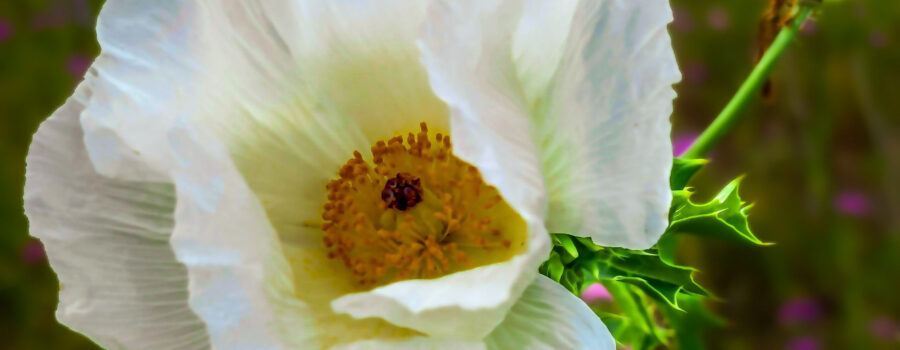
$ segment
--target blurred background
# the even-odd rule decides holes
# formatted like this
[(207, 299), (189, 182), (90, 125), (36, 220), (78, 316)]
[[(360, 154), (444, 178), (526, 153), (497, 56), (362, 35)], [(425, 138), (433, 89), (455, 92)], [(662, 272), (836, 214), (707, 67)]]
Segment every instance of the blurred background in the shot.
[[(773, 73), (770, 88), (747, 112), (741, 122), (710, 155), (712, 161), (691, 183), (700, 199), (707, 199), (733, 178), (746, 173), (742, 191), (745, 200), (756, 203), (750, 215), (752, 229), (762, 240), (777, 243), (769, 247), (751, 247), (706, 240), (683, 244), (685, 260), (702, 271), (697, 279), (723, 299), (708, 306), (728, 321), (725, 327), (711, 330), (704, 336), (709, 349), (900, 349), (900, 149), (900, 0), (848, 0), (826, 4), (814, 21), (808, 21)], [(58, 284), (39, 242), (29, 237), (22, 205), (25, 157), (31, 137), (39, 124), (69, 96), (99, 50), (93, 29), (101, 0), (7, 0), (0, 2), (0, 349), (95, 349), (91, 342), (54, 321)], [(677, 152), (686, 148), (726, 103), (753, 66), (768, 0), (671, 0), (676, 20), (669, 26), (684, 79), (677, 87), (672, 137)]]

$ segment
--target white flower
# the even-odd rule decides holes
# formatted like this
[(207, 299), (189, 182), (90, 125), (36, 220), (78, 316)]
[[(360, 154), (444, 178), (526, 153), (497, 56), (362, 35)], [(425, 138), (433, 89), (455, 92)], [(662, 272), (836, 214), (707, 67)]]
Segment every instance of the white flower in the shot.
[[(671, 84), (680, 79), (665, 26), (672, 18), (666, 0), (502, 1), (352, 1), (108, 0), (99, 18), (98, 37), (103, 51), (76, 92), (36, 133), (28, 159), (25, 205), (32, 234), (42, 239), (61, 284), (58, 319), (110, 349), (445, 348), (527, 349), (614, 348), (613, 340), (599, 319), (577, 298), (535, 271), (550, 251), (548, 231), (587, 235), (600, 245), (645, 248), (653, 244), (665, 227), (669, 198)], [(405, 142), (377, 142), (416, 132)]]

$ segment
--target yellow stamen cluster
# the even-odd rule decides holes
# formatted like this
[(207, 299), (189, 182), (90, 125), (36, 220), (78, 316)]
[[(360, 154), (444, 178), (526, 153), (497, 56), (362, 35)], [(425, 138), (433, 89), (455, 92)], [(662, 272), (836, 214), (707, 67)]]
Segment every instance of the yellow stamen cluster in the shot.
[(401, 135), (371, 146), (372, 164), (366, 161), (358, 150), (339, 170), (339, 178), (332, 180), (327, 186), (328, 200), (323, 209), (323, 241), (329, 252), (329, 258), (337, 260), (353, 272), (361, 285), (375, 286), (405, 279), (432, 278), (509, 258), (524, 244), (524, 235), (519, 228), (513, 229), (511, 223), (519, 217), (503, 200), (495, 188), (484, 183), (478, 170), (453, 155), (450, 137), (437, 133), (433, 143), (424, 122), (417, 134), (409, 133), (405, 140)]

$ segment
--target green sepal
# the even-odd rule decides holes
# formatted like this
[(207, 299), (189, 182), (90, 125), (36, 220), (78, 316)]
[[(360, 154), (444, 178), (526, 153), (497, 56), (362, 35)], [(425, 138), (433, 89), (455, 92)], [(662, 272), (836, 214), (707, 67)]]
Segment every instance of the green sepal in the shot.
[(593, 243), (590, 238), (582, 237), (577, 237), (569, 236), (572, 238), (580, 244), (579, 248), (580, 247), (586, 249), (584, 250), (595, 252), (600, 250), (604, 248), (593, 244)]
[(551, 236), (554, 247), (561, 247), (563, 252), (567, 253), (567, 257), (568, 257), (570, 261), (579, 257), (578, 251), (575, 245), (570, 236), (566, 235), (553, 235)]
[(673, 161), (673, 165), (670, 176), (670, 186), (672, 190), (683, 190), (689, 181), (702, 167), (708, 163), (708, 160), (704, 159), (691, 159), (675, 158)]
[(557, 251), (553, 250), (550, 254), (550, 258), (546, 262), (541, 265), (539, 272), (552, 279), (557, 282), (559, 282), (565, 270), (565, 267)]
[(608, 248), (598, 247), (589, 241), (570, 237), (566, 235), (556, 234), (553, 237), (554, 247), (549, 259), (541, 267), (541, 272), (556, 281), (575, 294), (579, 294), (592, 283), (612, 280), (633, 285), (642, 290), (644, 294), (678, 311), (677, 295), (681, 293), (708, 296), (708, 292), (693, 279), (694, 269), (665, 263), (654, 249), (639, 251), (617, 248)]

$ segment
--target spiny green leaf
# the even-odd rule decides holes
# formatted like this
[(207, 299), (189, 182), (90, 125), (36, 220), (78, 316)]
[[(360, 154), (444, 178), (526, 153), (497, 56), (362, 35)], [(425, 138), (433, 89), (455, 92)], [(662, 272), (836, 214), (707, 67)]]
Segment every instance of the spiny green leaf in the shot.
[[(644, 293), (667, 306), (679, 309), (676, 298), (678, 293), (687, 293), (707, 296), (708, 292), (693, 280), (694, 269), (673, 265), (662, 261), (655, 249), (639, 251), (618, 248), (607, 248), (597, 247), (588, 241), (573, 239), (565, 235), (554, 235), (554, 248), (550, 258), (542, 267), (541, 272), (558, 282), (576, 295), (593, 282), (611, 280), (632, 284), (642, 289)], [(571, 258), (574, 254), (578, 258)]]
[(695, 269), (687, 267), (673, 266), (662, 261), (658, 255), (645, 252), (646, 255), (632, 255), (625, 258), (616, 258), (611, 261), (611, 265), (618, 269), (626, 272), (631, 276), (637, 276), (647, 280), (663, 282), (673, 285), (683, 287), (685, 291), (705, 296), (709, 293), (692, 279)]
[(675, 159), (670, 184), (673, 190), (673, 201), (669, 216), (670, 225), (655, 247), (641, 251), (597, 246), (588, 238), (570, 236), (566, 234), (553, 234), (554, 247), (549, 259), (540, 268), (541, 273), (551, 277), (574, 294), (580, 294), (589, 284), (601, 282), (612, 295), (617, 312), (611, 313), (599, 313), (618, 343), (637, 349), (653, 349), (661, 345), (667, 345), (670, 340), (677, 339), (679, 348), (695, 348), (704, 329), (721, 324), (720, 320), (703, 307), (701, 299), (711, 295), (693, 279), (694, 268), (677, 265), (674, 258), (679, 238), (687, 234), (735, 241), (747, 244), (767, 245), (750, 232), (747, 216), (748, 208), (738, 195), (740, 178), (729, 183), (708, 203), (691, 202), (693, 191), (685, 186), (693, 175), (705, 164), (705, 160)]
[(745, 206), (739, 195), (739, 186), (742, 178), (737, 178), (724, 187), (712, 200), (706, 203), (695, 203), (690, 199), (693, 194), (693, 189), (688, 189), (673, 191), (673, 202), (670, 212), (670, 221), (669, 226), (657, 244), (658, 253), (662, 261), (672, 266), (681, 266), (674, 261), (680, 234), (689, 234), (710, 237), (746, 244), (761, 245), (769, 245), (757, 238), (750, 230), (747, 215), (750, 206)]
[(678, 306), (677, 297), (682, 287), (668, 283), (656, 281), (656, 283), (652, 283), (643, 278), (637, 277), (627, 277), (621, 276), (614, 279), (614, 281), (626, 283), (636, 286), (647, 295), (659, 302), (663, 303), (667, 306), (679, 311), (684, 311)]
[(664, 234), (657, 243), (656, 246), (660, 260), (669, 265), (675, 267), (689, 268), (689, 267), (680, 265), (675, 262), (679, 238), (679, 235), (673, 234)]
[(693, 192), (689, 189), (673, 192), (673, 203), (670, 215), (670, 224), (665, 235), (684, 233), (707, 236), (756, 245), (768, 245), (756, 237), (750, 230), (747, 215), (749, 206), (745, 206), (738, 193), (741, 177), (734, 180), (725, 187), (710, 202), (699, 204), (692, 202), (690, 198)]

